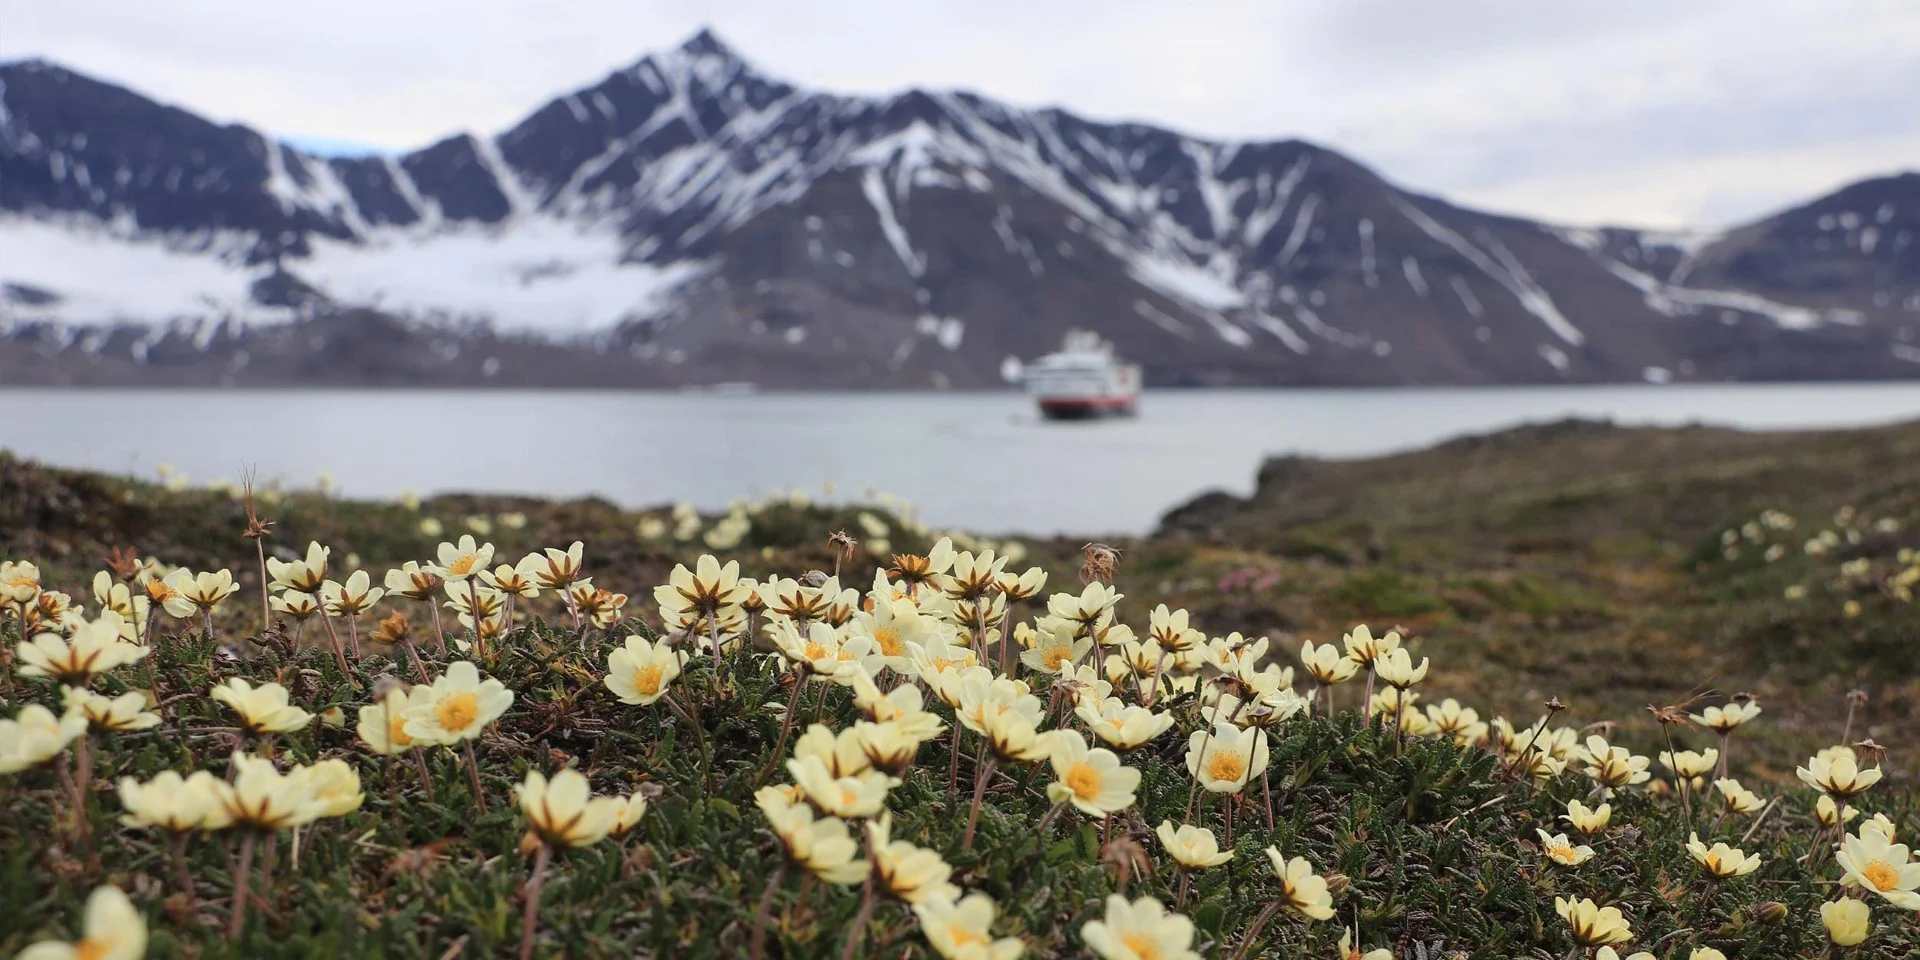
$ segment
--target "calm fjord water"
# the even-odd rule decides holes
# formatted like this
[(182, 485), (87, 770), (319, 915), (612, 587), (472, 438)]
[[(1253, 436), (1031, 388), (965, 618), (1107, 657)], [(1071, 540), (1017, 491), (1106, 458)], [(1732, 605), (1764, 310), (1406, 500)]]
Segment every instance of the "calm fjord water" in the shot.
[(1351, 458), (1419, 447), (1458, 435), (1567, 416), (1608, 417), (1627, 424), (1700, 422), (1755, 428), (1854, 426), (1920, 417), (1920, 384), (1867, 385), (1646, 386), (1417, 390), (1150, 391), (1136, 419), (1058, 424), (1040, 421), (1026, 398), (1016, 393), (706, 394), (607, 392), (0, 390), (11, 415), (0, 420), (0, 447), (55, 464), (148, 475), (168, 463), (198, 483), (237, 478), (248, 464), (291, 485), (310, 485), (324, 472), (349, 497), (469, 491), (604, 497), (630, 507), (682, 500), (717, 509), (733, 499), (796, 489), (818, 496), (824, 483), (848, 498), (870, 486), (910, 499), (927, 522), (987, 532), (1145, 533), (1165, 510), (1207, 489), (1247, 492), (1264, 457), (1285, 453)]

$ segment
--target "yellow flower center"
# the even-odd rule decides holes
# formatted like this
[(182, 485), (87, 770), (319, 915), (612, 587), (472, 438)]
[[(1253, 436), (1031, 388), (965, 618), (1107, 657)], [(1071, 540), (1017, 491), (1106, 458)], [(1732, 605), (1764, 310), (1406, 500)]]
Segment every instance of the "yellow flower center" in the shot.
[(1088, 763), (1075, 763), (1067, 772), (1062, 782), (1080, 799), (1091, 801), (1099, 795), (1102, 785), (1100, 773)]
[(1157, 942), (1144, 933), (1135, 931), (1126, 933), (1121, 936), (1122, 943), (1140, 960), (1163, 960), (1164, 956)]
[(1709, 871), (1717, 874), (1722, 870), (1720, 857), (1712, 853), (1708, 853), (1702, 858), (1702, 863)]
[(1237, 781), (1247, 772), (1247, 759), (1236, 751), (1215, 751), (1208, 760), (1207, 771), (1210, 778), (1215, 781)]
[(469, 574), (477, 564), (478, 558), (475, 554), (464, 554), (456, 559), (448, 568), (451, 574), (463, 576)]
[(878, 627), (874, 633), (874, 642), (883, 654), (890, 657), (900, 656), (904, 654), (905, 648), (903, 640), (898, 630), (892, 625)]
[(805, 645), (804, 652), (808, 660), (817, 660), (825, 658), (829, 655), (825, 647), (818, 643), (810, 641)]
[(388, 732), (390, 744), (395, 747), (406, 747), (412, 744), (412, 739), (404, 730), (406, 722), (405, 718), (402, 714), (393, 712), (389, 707)]
[(657, 664), (649, 664), (639, 668), (633, 673), (631, 681), (634, 688), (642, 695), (651, 696), (658, 693), (662, 684), (662, 668)]
[(73, 944), (73, 954), (76, 960), (99, 960), (111, 954), (114, 944), (104, 939), (88, 937)]
[(1058, 671), (1061, 667), (1062, 663), (1068, 661), (1071, 657), (1071, 649), (1064, 647), (1056, 647), (1046, 650), (1042, 657), (1042, 662), (1049, 671)]
[(1573, 864), (1578, 856), (1577, 852), (1571, 844), (1550, 844), (1547, 848), (1547, 853), (1551, 859), (1564, 864)]
[(1881, 860), (1872, 860), (1861, 871), (1864, 878), (1878, 890), (1883, 892), (1894, 889), (1899, 885), (1899, 872), (1893, 867)]
[(442, 698), (433, 710), (435, 718), (442, 728), (450, 732), (459, 732), (472, 725), (479, 713), (479, 707), (477, 695), (471, 692), (460, 692)]
[(840, 787), (840, 805), (844, 808), (850, 808), (857, 802), (859, 798), (857, 793), (849, 787)]
[(987, 937), (979, 932), (958, 922), (949, 923), (948, 931), (950, 939), (956, 950), (971, 945), (987, 943)]

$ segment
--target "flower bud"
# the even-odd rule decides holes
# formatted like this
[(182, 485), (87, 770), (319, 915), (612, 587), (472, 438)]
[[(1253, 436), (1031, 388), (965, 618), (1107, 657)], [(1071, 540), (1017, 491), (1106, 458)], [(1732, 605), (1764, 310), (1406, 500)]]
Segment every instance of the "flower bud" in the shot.
[(1330, 896), (1339, 896), (1350, 884), (1350, 880), (1346, 875), (1339, 873), (1328, 873), (1323, 875)]
[(1786, 904), (1776, 901), (1767, 901), (1755, 905), (1752, 909), (1752, 914), (1755, 920), (1764, 923), (1772, 924), (1781, 922), (1788, 916), (1789, 910)]

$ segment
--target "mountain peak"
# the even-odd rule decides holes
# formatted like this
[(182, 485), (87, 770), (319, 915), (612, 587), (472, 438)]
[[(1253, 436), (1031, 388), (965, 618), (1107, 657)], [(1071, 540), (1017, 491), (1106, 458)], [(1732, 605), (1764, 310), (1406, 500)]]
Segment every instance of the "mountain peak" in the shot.
[(678, 51), (689, 56), (698, 57), (715, 57), (728, 60), (738, 61), (740, 58), (731, 47), (709, 28), (704, 27), (678, 46)]

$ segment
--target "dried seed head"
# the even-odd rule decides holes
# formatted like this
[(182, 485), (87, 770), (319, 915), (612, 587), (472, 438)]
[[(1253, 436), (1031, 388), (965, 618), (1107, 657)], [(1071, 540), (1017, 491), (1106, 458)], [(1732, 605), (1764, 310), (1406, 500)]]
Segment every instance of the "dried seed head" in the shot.
[(1565, 709), (1565, 705), (1555, 696), (1551, 696), (1546, 702), (1545, 707), (1551, 715)]
[(855, 555), (859, 541), (845, 530), (836, 530), (828, 538), (828, 547), (838, 553), (843, 560), (851, 561)]
[(105, 563), (118, 580), (130, 582), (136, 577), (142, 567), (136, 550), (115, 546), (109, 550)]
[(1879, 766), (1884, 760), (1888, 751), (1886, 747), (1869, 738), (1854, 742), (1853, 748), (1860, 756), (1861, 762)]
[(1848, 692), (1845, 697), (1847, 704), (1851, 707), (1858, 707), (1865, 706), (1868, 702), (1869, 698), (1867, 693), (1863, 690), (1856, 689)]
[(1091, 542), (1084, 545), (1082, 549), (1084, 560), (1079, 572), (1083, 582), (1101, 581), (1110, 583), (1115, 575), (1121, 556), (1119, 549), (1101, 543)]

